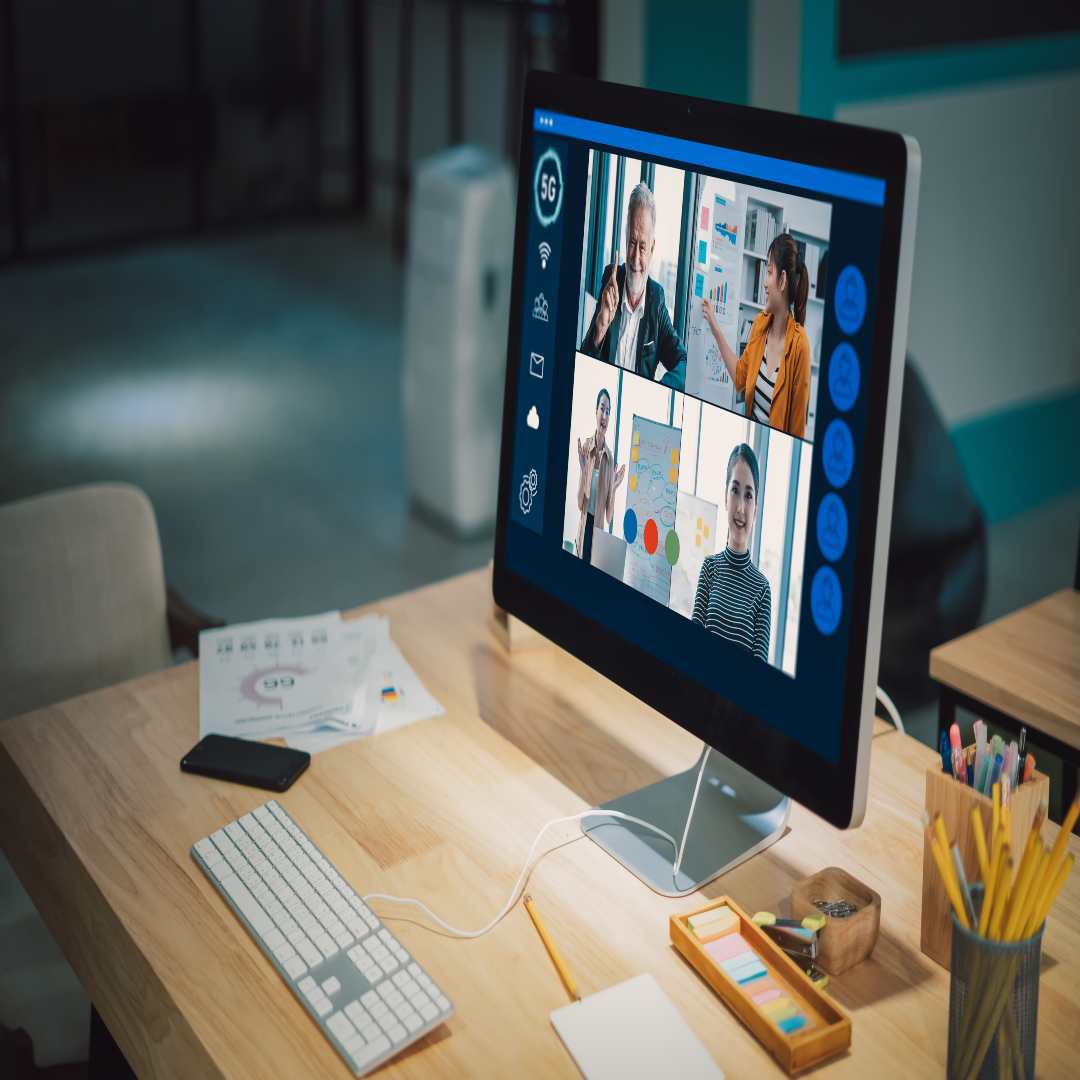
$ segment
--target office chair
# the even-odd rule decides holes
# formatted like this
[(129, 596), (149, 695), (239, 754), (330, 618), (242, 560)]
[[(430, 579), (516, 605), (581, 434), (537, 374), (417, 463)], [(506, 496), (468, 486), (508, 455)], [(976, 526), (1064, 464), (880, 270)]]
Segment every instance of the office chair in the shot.
[[(0, 671), (0, 720), (170, 665), (173, 647), (186, 646), (197, 656), (198, 630), (222, 624), (200, 614), (166, 586), (156, 520), (148, 497), (137, 488), (117, 483), (73, 488), (25, 499), (0, 507)], [(38, 1067), (87, 1059), (91, 1004), (5, 857), (0, 856), (0, 954), (6, 959), (0, 971), (0, 1029), (24, 1029), (32, 1038)]]

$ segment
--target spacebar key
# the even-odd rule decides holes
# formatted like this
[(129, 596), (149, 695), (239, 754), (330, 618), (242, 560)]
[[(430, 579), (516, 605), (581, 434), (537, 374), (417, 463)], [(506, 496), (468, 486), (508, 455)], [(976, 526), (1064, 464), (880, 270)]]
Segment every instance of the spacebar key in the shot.
[(221, 883), (223, 888), (260, 936), (265, 936), (273, 927), (272, 921), (244, 884), (240, 879), (234, 876)]

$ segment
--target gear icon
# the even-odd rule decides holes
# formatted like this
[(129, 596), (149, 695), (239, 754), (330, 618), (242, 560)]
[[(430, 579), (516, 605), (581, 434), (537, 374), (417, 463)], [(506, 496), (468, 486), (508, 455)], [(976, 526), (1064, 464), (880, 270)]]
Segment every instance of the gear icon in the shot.
[(522, 513), (526, 515), (530, 513), (538, 487), (538, 475), (536, 469), (532, 469), (523, 476), (519, 490), (519, 505)]

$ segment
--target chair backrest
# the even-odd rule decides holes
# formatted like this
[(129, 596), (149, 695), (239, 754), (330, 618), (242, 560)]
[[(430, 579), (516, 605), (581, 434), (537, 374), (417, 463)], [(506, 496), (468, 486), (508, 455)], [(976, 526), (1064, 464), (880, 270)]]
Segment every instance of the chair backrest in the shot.
[(142, 490), (122, 483), (77, 487), (22, 500), (0, 507), (0, 720), (169, 665), (171, 658), (166, 617), (166, 596), (159, 536), (152, 505)]

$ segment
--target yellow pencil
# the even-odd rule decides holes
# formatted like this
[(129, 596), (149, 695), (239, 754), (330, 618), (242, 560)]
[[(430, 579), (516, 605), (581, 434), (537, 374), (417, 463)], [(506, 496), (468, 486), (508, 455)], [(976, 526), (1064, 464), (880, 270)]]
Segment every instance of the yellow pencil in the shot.
[(1034, 911), (1041, 879), (1041, 872), (1047, 854), (1040, 841), (1035, 846), (1032, 862), (1028, 870), (1025, 892), (1015, 914), (1015, 923), (1011, 926), (1013, 940), (1019, 940), (1024, 934)]
[(1043, 894), (1038, 907), (1033, 913), (1027, 931), (1028, 935), (1035, 933), (1044, 922), (1050, 911), (1073, 866), (1074, 859), (1073, 855), (1068, 855), (1060, 865), (1054, 879)]
[(999, 872), (999, 880), (995, 891), (994, 904), (988, 929), (986, 935), (992, 939), (1000, 940), (1002, 916), (1008, 897), (1013, 868), (1013, 864), (1009, 844), (1004, 844), (1002, 851), (1001, 866)]
[(936, 852), (935, 857), (944, 882), (947, 894), (957, 912), (958, 920), (967, 929), (970, 925), (963, 901), (958, 877), (950, 857), (950, 846), (942, 817), (939, 813), (932, 822), (936, 837)]
[(984, 894), (978, 929), (979, 936), (985, 936), (989, 925), (991, 912), (996, 896), (1001, 860), (1000, 830), (998, 830), (992, 838), (993, 855), (991, 856), (989, 875), (984, 884)]
[(1025, 910), (1032, 877), (1031, 871), (1037, 856), (1038, 837), (1033, 830), (1029, 836), (1013, 888), (1010, 894), (1004, 921), (1003, 938), (1011, 941), (1020, 923), (1023, 911)]
[(1055, 864), (1064, 850), (1067, 840), (1073, 829), (1080, 814), (1080, 793), (1074, 800), (1064, 818), (1051, 852), (1051, 865)]
[(966, 929), (970, 929), (970, 925), (955, 877), (955, 872), (947, 856), (942, 853), (936, 837), (930, 836), (929, 841), (933, 858), (938, 868), (948, 898), (961, 925)]
[(581, 996), (565, 962), (555, 944), (548, 934), (535, 908), (530, 895), (525, 895), (523, 903), (558, 973), (571, 997), (576, 1001), (581, 1000)]
[(981, 815), (978, 806), (973, 806), (971, 812), (972, 825), (981, 879), (985, 887), (989, 874), (989, 858), (986, 845)]

